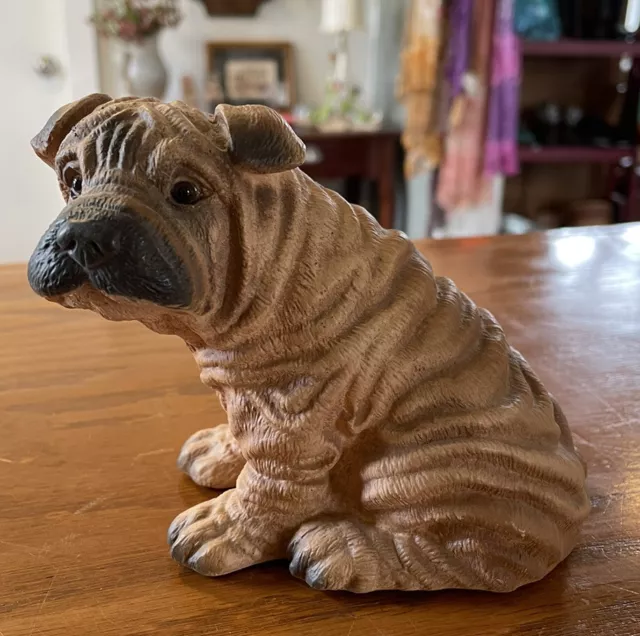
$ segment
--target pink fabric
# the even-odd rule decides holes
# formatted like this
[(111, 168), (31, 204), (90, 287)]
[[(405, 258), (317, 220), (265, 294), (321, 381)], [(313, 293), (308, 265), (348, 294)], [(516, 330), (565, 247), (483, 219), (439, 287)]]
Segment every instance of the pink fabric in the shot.
[(487, 174), (499, 174), (510, 175), (519, 173), (520, 165), (516, 150), (514, 153), (513, 142), (508, 141), (487, 141), (485, 147), (485, 165)]
[(495, 55), (492, 83), (495, 85), (514, 78), (519, 78), (520, 74), (520, 40), (513, 34), (508, 34), (503, 41), (500, 42), (500, 49), (502, 49), (502, 55)]
[(469, 58), (472, 62), (471, 71), (475, 77), (476, 89), (472, 94), (463, 93), (454, 104), (453, 111), (461, 113), (458, 121), (453, 124), (446, 141), (444, 161), (440, 171), (436, 195), (438, 204), (447, 212), (457, 208), (473, 206), (490, 201), (491, 195), (491, 181), (484, 173), (485, 158), (484, 153), (488, 106), (489, 85), (491, 77), (491, 58), (493, 34), (493, 22), (496, 0), (483, 0), (474, 4), (471, 31), (472, 45)]
[(497, 0), (495, 26), (494, 24), (491, 84), (485, 152), (485, 172), (489, 175), (503, 174), (510, 175), (519, 172), (518, 143), (520, 65), (521, 58), (519, 41), (514, 32), (513, 0)]

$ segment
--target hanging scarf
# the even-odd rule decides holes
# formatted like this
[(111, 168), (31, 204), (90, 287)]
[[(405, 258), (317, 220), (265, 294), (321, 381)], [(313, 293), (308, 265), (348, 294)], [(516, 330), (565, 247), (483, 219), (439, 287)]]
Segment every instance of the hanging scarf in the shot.
[(493, 51), (491, 89), (487, 136), (485, 152), (485, 172), (490, 175), (500, 174), (509, 175), (515, 174), (519, 171), (518, 150), (519, 91), (520, 65), (520, 49), (519, 40), (514, 31), (514, 12), (513, 0), (498, 0), (493, 40)]
[(471, 19), (473, 11), (472, 0), (451, 0), (449, 27), (449, 39), (446, 68), (446, 75), (449, 85), (450, 97), (455, 100), (463, 90), (462, 80), (468, 65)]
[(447, 211), (462, 207), (469, 207), (489, 201), (491, 197), (491, 181), (484, 173), (484, 144), (487, 127), (488, 101), (492, 66), (491, 62), (494, 15), (496, 0), (483, 0), (473, 3), (471, 20), (469, 56), (469, 68), (462, 81), (464, 89), (452, 106), (451, 115), (451, 126), (446, 142), (445, 156), (439, 176), (436, 196), (440, 206)]
[(405, 106), (407, 111), (405, 128), (402, 139), (405, 150), (405, 173), (409, 178), (438, 164), (441, 158), (442, 136), (443, 132), (440, 107), (442, 87), (444, 42), (445, 14), (442, 0), (412, 0), (407, 17), (398, 89), (398, 98)]

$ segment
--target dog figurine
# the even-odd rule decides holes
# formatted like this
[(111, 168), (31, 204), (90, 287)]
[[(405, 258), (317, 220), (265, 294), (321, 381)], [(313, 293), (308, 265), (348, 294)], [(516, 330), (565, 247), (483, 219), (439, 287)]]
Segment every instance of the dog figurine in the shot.
[(363, 592), (385, 589), (414, 590), (461, 588), (506, 592), (542, 578), (570, 553), (589, 509), (584, 466), (575, 450), (564, 414), (488, 312), (478, 308), (449, 279), (434, 276), (429, 264), (401, 232), (383, 230), (367, 212), (311, 180), (298, 168), (305, 160), (305, 146), (279, 115), (265, 106), (219, 106), (211, 116), (183, 104), (94, 94), (58, 110), (31, 143), (37, 154), (56, 171), (66, 206), (44, 235), (29, 262), (28, 278), (37, 294), (66, 307), (91, 309), (109, 320), (137, 320), (156, 332), (181, 336), (195, 356), (203, 382), (218, 392), (229, 423), (196, 433), (183, 445), (178, 464), (197, 484), (227, 491), (178, 515), (168, 532), (171, 555), (180, 563), (204, 575), (218, 576), (273, 559), (290, 558), (290, 571), (314, 588)]

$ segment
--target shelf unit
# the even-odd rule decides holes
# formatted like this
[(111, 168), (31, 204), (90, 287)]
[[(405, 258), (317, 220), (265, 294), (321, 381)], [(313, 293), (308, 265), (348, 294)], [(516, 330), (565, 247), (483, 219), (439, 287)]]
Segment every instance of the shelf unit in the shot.
[[(519, 146), (519, 158), (522, 163), (552, 164), (569, 163), (585, 163), (615, 166), (621, 165), (627, 169), (627, 200), (620, 221), (640, 221), (640, 214), (635, 203), (638, 175), (638, 147), (610, 148), (587, 146)], [(640, 42), (589, 40), (563, 38), (556, 41), (543, 41), (521, 40), (522, 56), (527, 57), (570, 58), (617, 58), (627, 55), (631, 57), (633, 61), (629, 77), (629, 90), (640, 91)]]
[(524, 56), (566, 57), (582, 57), (586, 58), (601, 57), (619, 57), (627, 54), (633, 57), (640, 57), (640, 43), (633, 42), (597, 40), (587, 40), (564, 38), (556, 41), (543, 41), (521, 40), (522, 52)]
[(610, 148), (587, 146), (526, 146), (522, 145), (519, 149), (519, 158), (522, 163), (579, 163), (618, 164), (622, 161), (628, 161), (630, 165), (635, 162), (635, 148), (631, 147), (621, 148)]

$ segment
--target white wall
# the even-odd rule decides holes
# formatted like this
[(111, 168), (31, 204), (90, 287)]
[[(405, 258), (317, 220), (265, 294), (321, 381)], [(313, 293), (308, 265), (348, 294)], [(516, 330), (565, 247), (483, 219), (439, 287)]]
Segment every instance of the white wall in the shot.
[[(100, 90), (99, 62), (98, 53), (98, 39), (95, 30), (87, 21), (87, 17), (94, 9), (94, 0), (62, 0), (62, 6), (61, 18), (63, 23), (64, 48), (66, 53), (65, 60), (65, 66), (67, 70), (68, 88), (72, 100), (76, 100), (86, 95)], [(61, 0), (55, 0), (59, 4)]]
[[(312, 105), (321, 101), (326, 77), (329, 69), (329, 55), (333, 45), (332, 37), (319, 32), (321, 9), (321, 0), (266, 0), (255, 17), (243, 18), (225, 18), (208, 16), (202, 3), (192, 0), (179, 0), (184, 19), (178, 28), (165, 31), (161, 36), (160, 45), (162, 55), (169, 71), (170, 81), (165, 100), (181, 99), (181, 75), (192, 75), (202, 93), (206, 72), (206, 42), (211, 41), (289, 41), (295, 46), (296, 73), (298, 101)], [(121, 44), (113, 41), (102, 41), (100, 47), (100, 67), (103, 90), (115, 96), (124, 94), (125, 90), (121, 78)], [(357, 32), (350, 37), (352, 75), (357, 82), (364, 86), (367, 76), (368, 39), (365, 32)]]
[[(59, 212), (63, 204), (54, 173), (37, 158), (30, 147), (30, 140), (42, 127), (53, 112), (63, 105), (89, 92), (95, 91), (98, 85), (95, 33), (84, 20), (91, 10), (91, 0), (21, 0), (2, 3), (3, 12), (0, 21), (0, 79), (3, 91), (0, 103), (0, 137), (2, 144), (0, 155), (0, 190), (3, 196), (0, 211), (0, 263), (26, 261), (30, 255), (42, 233)], [(35, 73), (34, 67), (42, 54), (52, 55), (59, 63), (60, 72), (56, 77), (44, 78)]]

